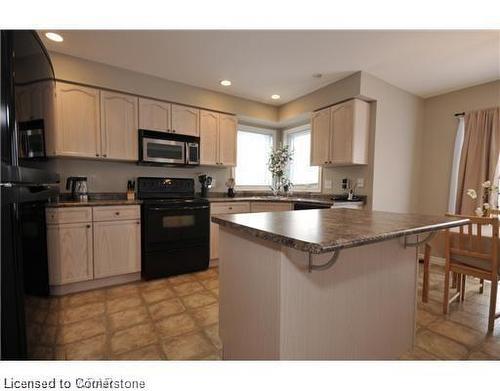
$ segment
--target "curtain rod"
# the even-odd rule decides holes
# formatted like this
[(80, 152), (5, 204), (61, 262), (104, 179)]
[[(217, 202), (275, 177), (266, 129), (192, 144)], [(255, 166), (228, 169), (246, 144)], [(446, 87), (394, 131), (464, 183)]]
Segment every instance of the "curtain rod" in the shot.
[(454, 116), (457, 117), (464, 116), (465, 114), (465, 112), (460, 112), (462, 113), (455, 113)]

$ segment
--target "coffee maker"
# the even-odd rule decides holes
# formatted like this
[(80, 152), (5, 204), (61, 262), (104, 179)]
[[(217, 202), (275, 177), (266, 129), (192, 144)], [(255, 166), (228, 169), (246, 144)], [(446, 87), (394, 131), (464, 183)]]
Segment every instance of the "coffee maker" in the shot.
[(80, 202), (88, 202), (88, 194), (87, 177), (77, 176), (72, 176), (67, 178), (66, 185), (66, 190), (71, 190), (71, 195), (73, 200)]
[(204, 174), (198, 176), (198, 179), (201, 185), (201, 197), (207, 197), (208, 193), (208, 190), (211, 189), (212, 185), (212, 177), (211, 177)]

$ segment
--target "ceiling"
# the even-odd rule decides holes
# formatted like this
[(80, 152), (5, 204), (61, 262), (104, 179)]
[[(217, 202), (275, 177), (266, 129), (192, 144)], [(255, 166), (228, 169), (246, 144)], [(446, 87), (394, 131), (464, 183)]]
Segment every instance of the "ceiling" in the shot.
[[(56, 43), (49, 40), (40, 32), (43, 40), (49, 50), (55, 51), (155, 76), (270, 104), (281, 105), (360, 70), (365, 71), (403, 89), (422, 97), (427, 97), (500, 78), (500, 31), (402, 31), (280, 30), (146, 30), (57, 30), (64, 38), (64, 42)], [(222, 87), (218, 82), (228, 78), (233, 84), (229, 87)], [(273, 94), (281, 94), (281, 99), (275, 102), (269, 98)], [(322, 78), (313, 78), (318, 73), (322, 74)]]

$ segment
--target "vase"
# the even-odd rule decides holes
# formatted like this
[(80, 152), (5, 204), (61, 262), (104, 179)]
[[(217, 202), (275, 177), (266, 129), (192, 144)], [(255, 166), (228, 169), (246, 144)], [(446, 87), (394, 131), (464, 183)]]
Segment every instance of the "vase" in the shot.
[(278, 196), (280, 193), (281, 186), (282, 180), (281, 182), (281, 177), (277, 176), (273, 176), (271, 189), (274, 196)]

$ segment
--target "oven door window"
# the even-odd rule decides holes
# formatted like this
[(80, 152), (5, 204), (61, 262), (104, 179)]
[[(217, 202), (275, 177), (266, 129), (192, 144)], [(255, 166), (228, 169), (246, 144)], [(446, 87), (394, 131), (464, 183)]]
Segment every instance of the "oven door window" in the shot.
[(209, 240), (209, 208), (201, 206), (173, 208), (161, 206), (150, 206), (147, 208), (145, 224), (146, 233), (145, 237), (147, 249), (153, 251), (170, 249), (192, 244), (199, 244)]
[(152, 161), (174, 163), (184, 163), (185, 155), (185, 147), (184, 143), (180, 142), (160, 140), (148, 139), (144, 139), (144, 155), (147, 161)]

